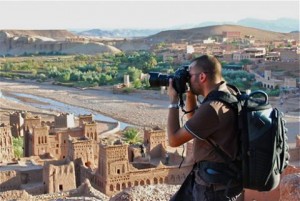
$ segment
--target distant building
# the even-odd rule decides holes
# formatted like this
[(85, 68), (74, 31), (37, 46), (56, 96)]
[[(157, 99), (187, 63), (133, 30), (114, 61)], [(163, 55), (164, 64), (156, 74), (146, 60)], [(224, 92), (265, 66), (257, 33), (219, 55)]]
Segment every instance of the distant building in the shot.
[(264, 71), (264, 75), (263, 77), (256, 75), (255, 74), (255, 78), (257, 82), (261, 82), (263, 87), (265, 88), (274, 89), (275, 89), (276, 86), (282, 86), (283, 82), (282, 80), (279, 80), (272, 78), (271, 70), (266, 70)]
[(75, 127), (74, 119), (74, 115), (72, 114), (66, 113), (62, 113), (56, 116), (55, 117), (55, 122), (54, 120), (55, 126), (55, 128), (71, 128)]
[(211, 44), (215, 43), (215, 40), (211, 38), (207, 38), (209, 39), (203, 40), (203, 44)]
[(247, 59), (254, 61), (264, 58), (266, 54), (266, 49), (264, 48), (245, 48), (243, 51), (235, 52), (231, 55), (233, 56), (233, 60), (238, 61), (242, 60)]
[(297, 86), (297, 84), (296, 79), (292, 78), (288, 78), (286, 77), (285, 76), (284, 81), (283, 87), (286, 88), (296, 88)]
[(186, 49), (187, 51), (186, 52), (187, 54), (191, 54), (195, 52), (194, 47), (191, 45), (187, 45)]
[(255, 58), (263, 58), (266, 54), (266, 48), (260, 48), (256, 47), (258, 48), (245, 48), (244, 51), (245, 53), (250, 55), (250, 59)]
[(237, 39), (241, 37), (241, 33), (237, 31), (226, 31), (222, 32), (223, 39), (224, 38), (231, 39)]
[(280, 61), (280, 52), (270, 52), (266, 54), (265, 59), (267, 61)]

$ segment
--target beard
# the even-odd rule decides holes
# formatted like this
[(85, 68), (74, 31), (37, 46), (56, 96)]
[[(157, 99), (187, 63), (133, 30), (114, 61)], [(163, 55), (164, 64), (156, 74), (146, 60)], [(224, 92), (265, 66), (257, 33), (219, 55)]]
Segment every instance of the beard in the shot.
[(198, 82), (194, 82), (193, 84), (189, 83), (190, 91), (194, 94), (198, 96), (198, 95), (202, 95), (202, 91), (201, 87), (200, 87)]

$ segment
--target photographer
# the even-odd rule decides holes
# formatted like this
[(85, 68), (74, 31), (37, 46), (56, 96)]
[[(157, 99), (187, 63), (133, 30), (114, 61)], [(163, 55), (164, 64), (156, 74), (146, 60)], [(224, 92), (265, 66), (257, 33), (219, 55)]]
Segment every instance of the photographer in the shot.
[[(186, 200), (213, 201), (234, 200), (238, 197), (242, 190), (242, 185), (238, 182), (226, 181), (226, 177), (222, 178), (224, 175), (218, 171), (214, 171), (214, 168), (209, 169), (204, 167), (209, 162), (210, 167), (216, 166), (217, 170), (219, 164), (225, 164), (224, 160), (215, 149), (206, 139), (209, 139), (220, 147), (233, 161), (236, 156), (237, 150), (236, 118), (233, 110), (219, 101), (207, 101), (197, 108), (197, 96), (201, 95), (205, 97), (214, 90), (221, 91), (231, 92), (222, 78), (220, 62), (213, 56), (208, 55), (204, 55), (193, 60), (188, 69), (189, 78), (188, 82), (190, 89), (186, 94), (186, 111), (193, 110), (186, 115), (188, 119), (183, 127), (180, 127), (179, 116), (179, 109), (178, 105), (179, 99), (178, 94), (174, 88), (171, 77), (169, 80), (169, 86), (168, 91), (170, 103), (169, 108), (167, 131), (170, 146), (175, 147), (179, 146), (193, 139), (193, 156), (195, 163), (193, 170), (179, 190), (170, 200)], [(221, 180), (225, 182), (219, 183), (215, 180)]]

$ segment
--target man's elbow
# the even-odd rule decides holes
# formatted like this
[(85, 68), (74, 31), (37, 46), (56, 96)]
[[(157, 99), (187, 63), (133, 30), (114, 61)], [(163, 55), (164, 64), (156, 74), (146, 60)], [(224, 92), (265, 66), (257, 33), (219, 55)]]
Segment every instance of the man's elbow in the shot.
[(169, 140), (169, 146), (172, 147), (177, 147), (181, 145), (179, 142), (173, 139), (174, 140), (170, 139)]

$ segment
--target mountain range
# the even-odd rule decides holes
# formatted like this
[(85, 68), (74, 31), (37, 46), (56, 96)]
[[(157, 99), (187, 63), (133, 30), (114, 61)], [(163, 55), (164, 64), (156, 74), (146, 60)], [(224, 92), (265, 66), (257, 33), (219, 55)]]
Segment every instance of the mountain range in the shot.
[(264, 42), (279, 41), (289, 39), (293, 39), (299, 42), (299, 30), (291, 33), (282, 33), (243, 26), (226, 24), (228, 25), (217, 25), (187, 29), (167, 30), (145, 37), (137, 38), (116, 40), (114, 37), (113, 40), (105, 40), (91, 37), (91, 39), (84, 38), (67, 30), (0, 30), (0, 55), (7, 56), (14, 56), (38, 54), (42, 55), (65, 54), (89, 54), (116, 53), (122, 51), (128, 51), (149, 50), (155, 44), (163, 42), (166, 43), (176, 43), (185, 41), (191, 43), (197, 43), (210, 37), (214, 37), (218, 40), (221, 40), (223, 32), (239, 32), (241, 37), (248, 35), (252, 35), (257, 42), (259, 40)]
[(281, 18), (274, 20), (264, 20), (251, 18), (247, 18), (234, 22), (219, 22), (209, 21), (201, 23), (191, 24), (186, 24), (163, 29), (114, 29), (110, 30), (100, 29), (94, 29), (82, 31), (73, 31), (74, 34), (84, 36), (88, 36), (111, 37), (122, 37), (126, 38), (143, 37), (152, 35), (158, 33), (162, 31), (171, 30), (175, 30), (188, 29), (204, 27), (218, 25), (226, 25), (230, 24), (233, 25), (237, 25), (255, 28), (275, 32), (285, 33), (294, 32), (299, 32), (299, 19), (295, 19)]

